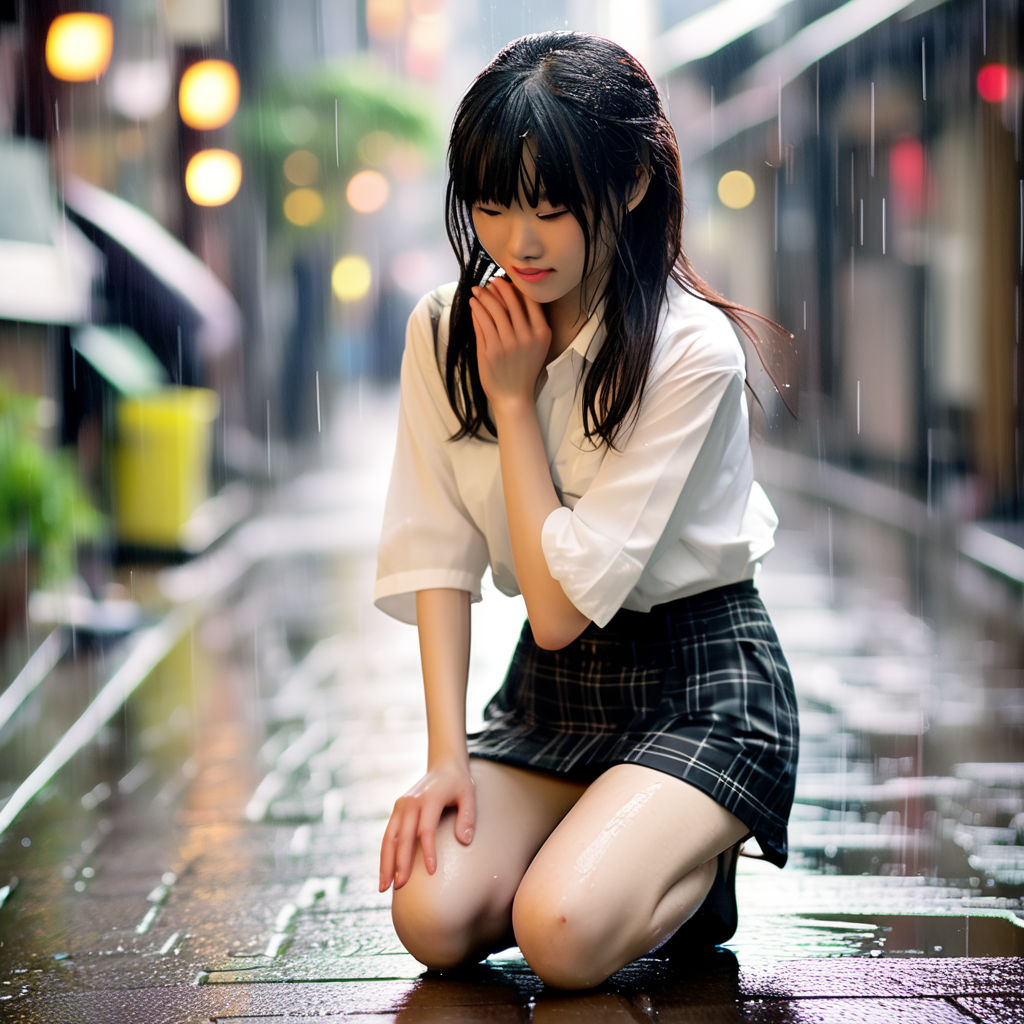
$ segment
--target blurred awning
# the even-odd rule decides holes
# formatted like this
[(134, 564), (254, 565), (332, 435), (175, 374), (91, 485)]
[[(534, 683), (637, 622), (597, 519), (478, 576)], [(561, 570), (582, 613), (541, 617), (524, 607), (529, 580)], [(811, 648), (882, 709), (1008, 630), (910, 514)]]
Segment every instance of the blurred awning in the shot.
[(46, 148), (32, 139), (0, 135), (0, 252), (0, 319), (39, 323), (68, 324), (88, 320), (90, 312), (94, 279), (100, 262), (98, 254), (80, 233), (63, 219), (56, 203)]
[(239, 342), (242, 322), (240, 310), (231, 293), (209, 268), (149, 215), (122, 199), (76, 178), (66, 182), (64, 196), (68, 215), (107, 259), (106, 322), (127, 325), (144, 338), (168, 368), (173, 369), (174, 354), (184, 339), (200, 360), (218, 357)]

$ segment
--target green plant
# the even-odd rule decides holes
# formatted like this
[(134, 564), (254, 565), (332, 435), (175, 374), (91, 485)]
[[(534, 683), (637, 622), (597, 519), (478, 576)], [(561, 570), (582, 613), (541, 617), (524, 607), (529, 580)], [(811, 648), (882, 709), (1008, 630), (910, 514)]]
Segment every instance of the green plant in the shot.
[(38, 561), (40, 579), (46, 583), (58, 582), (72, 574), (77, 543), (96, 537), (101, 532), (103, 519), (82, 491), (74, 463), (67, 453), (50, 449), (44, 443), (41, 422), (42, 399), (16, 392), (0, 379), (0, 552), (25, 544)]

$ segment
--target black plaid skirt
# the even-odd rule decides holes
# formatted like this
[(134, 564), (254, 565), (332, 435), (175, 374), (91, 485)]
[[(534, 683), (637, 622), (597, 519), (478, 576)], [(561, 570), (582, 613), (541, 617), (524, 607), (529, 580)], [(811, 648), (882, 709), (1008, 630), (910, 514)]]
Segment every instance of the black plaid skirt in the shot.
[(504, 682), (485, 709), (485, 729), (469, 736), (470, 755), (588, 782), (616, 763), (633, 763), (664, 771), (697, 787), (746, 824), (768, 860), (781, 867), (787, 859), (787, 823), (794, 792), (798, 737), (797, 711), (790, 672), (772, 624), (752, 581), (743, 581), (658, 606), (647, 613), (622, 610), (602, 629), (592, 624), (572, 643), (557, 652), (538, 648), (526, 623)]

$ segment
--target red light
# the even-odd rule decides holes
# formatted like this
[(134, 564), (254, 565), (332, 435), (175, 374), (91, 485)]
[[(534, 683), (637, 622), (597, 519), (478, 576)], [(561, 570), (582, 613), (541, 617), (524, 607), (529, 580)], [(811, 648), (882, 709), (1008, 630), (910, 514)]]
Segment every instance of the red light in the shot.
[(917, 218), (923, 211), (926, 193), (927, 173), (925, 150), (920, 141), (913, 138), (903, 138), (894, 143), (889, 153), (889, 172), (895, 208), (898, 213)]
[(1003, 102), (1007, 97), (1009, 90), (1009, 72), (1007, 66), (1003, 64), (987, 64), (980, 69), (977, 75), (977, 89), (982, 99), (989, 103), (995, 104)]

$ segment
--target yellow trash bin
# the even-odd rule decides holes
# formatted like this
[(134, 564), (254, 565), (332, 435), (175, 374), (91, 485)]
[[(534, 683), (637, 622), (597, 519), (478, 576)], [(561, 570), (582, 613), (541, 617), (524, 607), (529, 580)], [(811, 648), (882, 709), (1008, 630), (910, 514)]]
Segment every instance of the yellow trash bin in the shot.
[(219, 412), (219, 399), (215, 392), (206, 389), (175, 387), (142, 396), (121, 399), (116, 409), (117, 434), (113, 462), (115, 513), (118, 540), (123, 543), (171, 549), (180, 547), (182, 527), (208, 494), (212, 424)]

